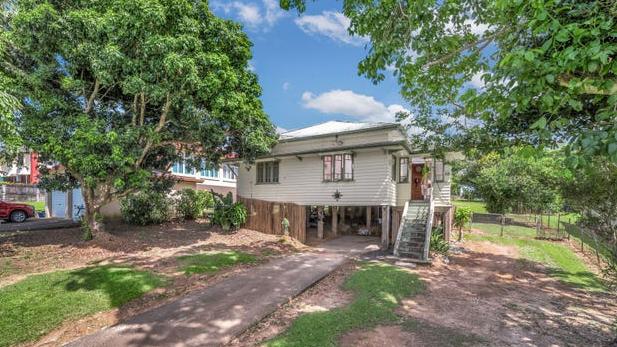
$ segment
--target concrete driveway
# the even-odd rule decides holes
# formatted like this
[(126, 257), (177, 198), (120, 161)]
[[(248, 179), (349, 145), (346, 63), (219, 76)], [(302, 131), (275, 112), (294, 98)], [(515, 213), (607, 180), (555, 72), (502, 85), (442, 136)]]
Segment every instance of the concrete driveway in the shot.
[(79, 347), (112, 346), (117, 347), (140, 346), (218, 346), (226, 343), (326, 276), (342, 264), (351, 255), (355, 255), (374, 250), (372, 244), (380, 240), (373, 238), (348, 236), (325, 242), (315, 252), (299, 254), (279, 258), (211, 286), (139, 315), (123, 323), (105, 329), (72, 342), (68, 346)]
[(0, 223), (0, 232), (30, 231), (56, 229), (76, 227), (80, 224), (71, 220), (58, 218), (33, 218), (29, 219), (22, 223), (10, 223), (4, 222)]

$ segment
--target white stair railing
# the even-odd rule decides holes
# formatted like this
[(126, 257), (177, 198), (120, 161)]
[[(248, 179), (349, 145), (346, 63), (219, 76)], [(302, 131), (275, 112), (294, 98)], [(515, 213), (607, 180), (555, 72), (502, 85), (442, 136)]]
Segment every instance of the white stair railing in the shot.
[(409, 207), (409, 203), (410, 202), (406, 201), (404, 207), (403, 212), (401, 216), (396, 240), (394, 248), (394, 253), (393, 251), (394, 256), (400, 256), (399, 249), (401, 237), (403, 230), (404, 224), (407, 217), (408, 207)]
[(432, 231), (432, 226), (434, 210), (433, 192), (433, 188), (431, 186), (427, 191), (429, 206), (429, 212), (427, 217), (428, 219), (426, 223), (425, 241), (424, 248), (423, 260), (428, 261), (429, 257), (430, 243)]

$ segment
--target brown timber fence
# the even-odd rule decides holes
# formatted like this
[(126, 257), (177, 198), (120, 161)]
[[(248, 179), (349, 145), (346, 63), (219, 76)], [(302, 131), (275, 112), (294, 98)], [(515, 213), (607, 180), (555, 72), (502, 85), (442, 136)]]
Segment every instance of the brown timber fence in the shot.
[(306, 242), (306, 210), (305, 206), (289, 203), (279, 203), (241, 197), (239, 195), (238, 200), (244, 204), (248, 213), (247, 221), (243, 227), (268, 234), (283, 235), (284, 233), (282, 224), (283, 218), (287, 218), (289, 222), (289, 230), (290, 236), (302, 242)]

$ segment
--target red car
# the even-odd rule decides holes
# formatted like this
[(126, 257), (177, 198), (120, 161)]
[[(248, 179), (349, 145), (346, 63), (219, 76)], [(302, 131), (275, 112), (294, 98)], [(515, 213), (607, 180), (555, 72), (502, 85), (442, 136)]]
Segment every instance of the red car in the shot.
[(35, 216), (35, 210), (33, 206), (25, 204), (19, 203), (11, 203), (0, 200), (0, 219), (8, 220), (12, 222), (19, 223), (24, 222), (27, 218), (31, 218)]

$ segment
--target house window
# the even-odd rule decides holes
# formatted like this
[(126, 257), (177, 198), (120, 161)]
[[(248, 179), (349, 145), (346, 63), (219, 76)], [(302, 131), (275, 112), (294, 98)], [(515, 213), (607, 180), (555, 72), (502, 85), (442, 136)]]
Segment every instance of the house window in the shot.
[(323, 180), (327, 182), (334, 181), (353, 180), (354, 176), (353, 171), (353, 154), (336, 154), (334, 155), (326, 155), (322, 157), (323, 165)]
[(269, 162), (265, 162), (257, 163), (257, 184), (279, 183), (279, 161), (271, 161)]
[(202, 168), (200, 173), (201, 177), (210, 178), (218, 178), (219, 174), (219, 170), (213, 166), (214, 165), (208, 163), (202, 162)]
[(192, 162), (189, 162), (190, 157), (186, 156), (184, 156), (184, 157), (173, 164), (172, 169), (172, 173), (176, 174), (187, 175), (195, 175), (195, 168), (192, 167)]
[(396, 181), (396, 163), (397, 161), (395, 156), (392, 156), (392, 162), (391, 173), (391, 177), (392, 181)]
[(443, 160), (434, 160), (434, 178), (435, 182), (443, 182), (444, 180), (444, 165)]
[(353, 158), (352, 154), (344, 154), (344, 179), (347, 180), (353, 180), (354, 176), (353, 175)]
[(332, 181), (332, 168), (333, 170), (332, 161), (332, 157), (331, 155), (327, 155), (323, 157), (323, 180), (326, 181)]
[(337, 181), (341, 180), (343, 176), (343, 164), (342, 155), (338, 154), (334, 156), (334, 180)]
[(409, 158), (403, 157), (399, 159), (399, 182), (402, 183), (407, 183), (409, 180)]
[(234, 167), (226, 164), (224, 165), (223, 166), (223, 178), (226, 179), (231, 180), (235, 179), (235, 174)]

